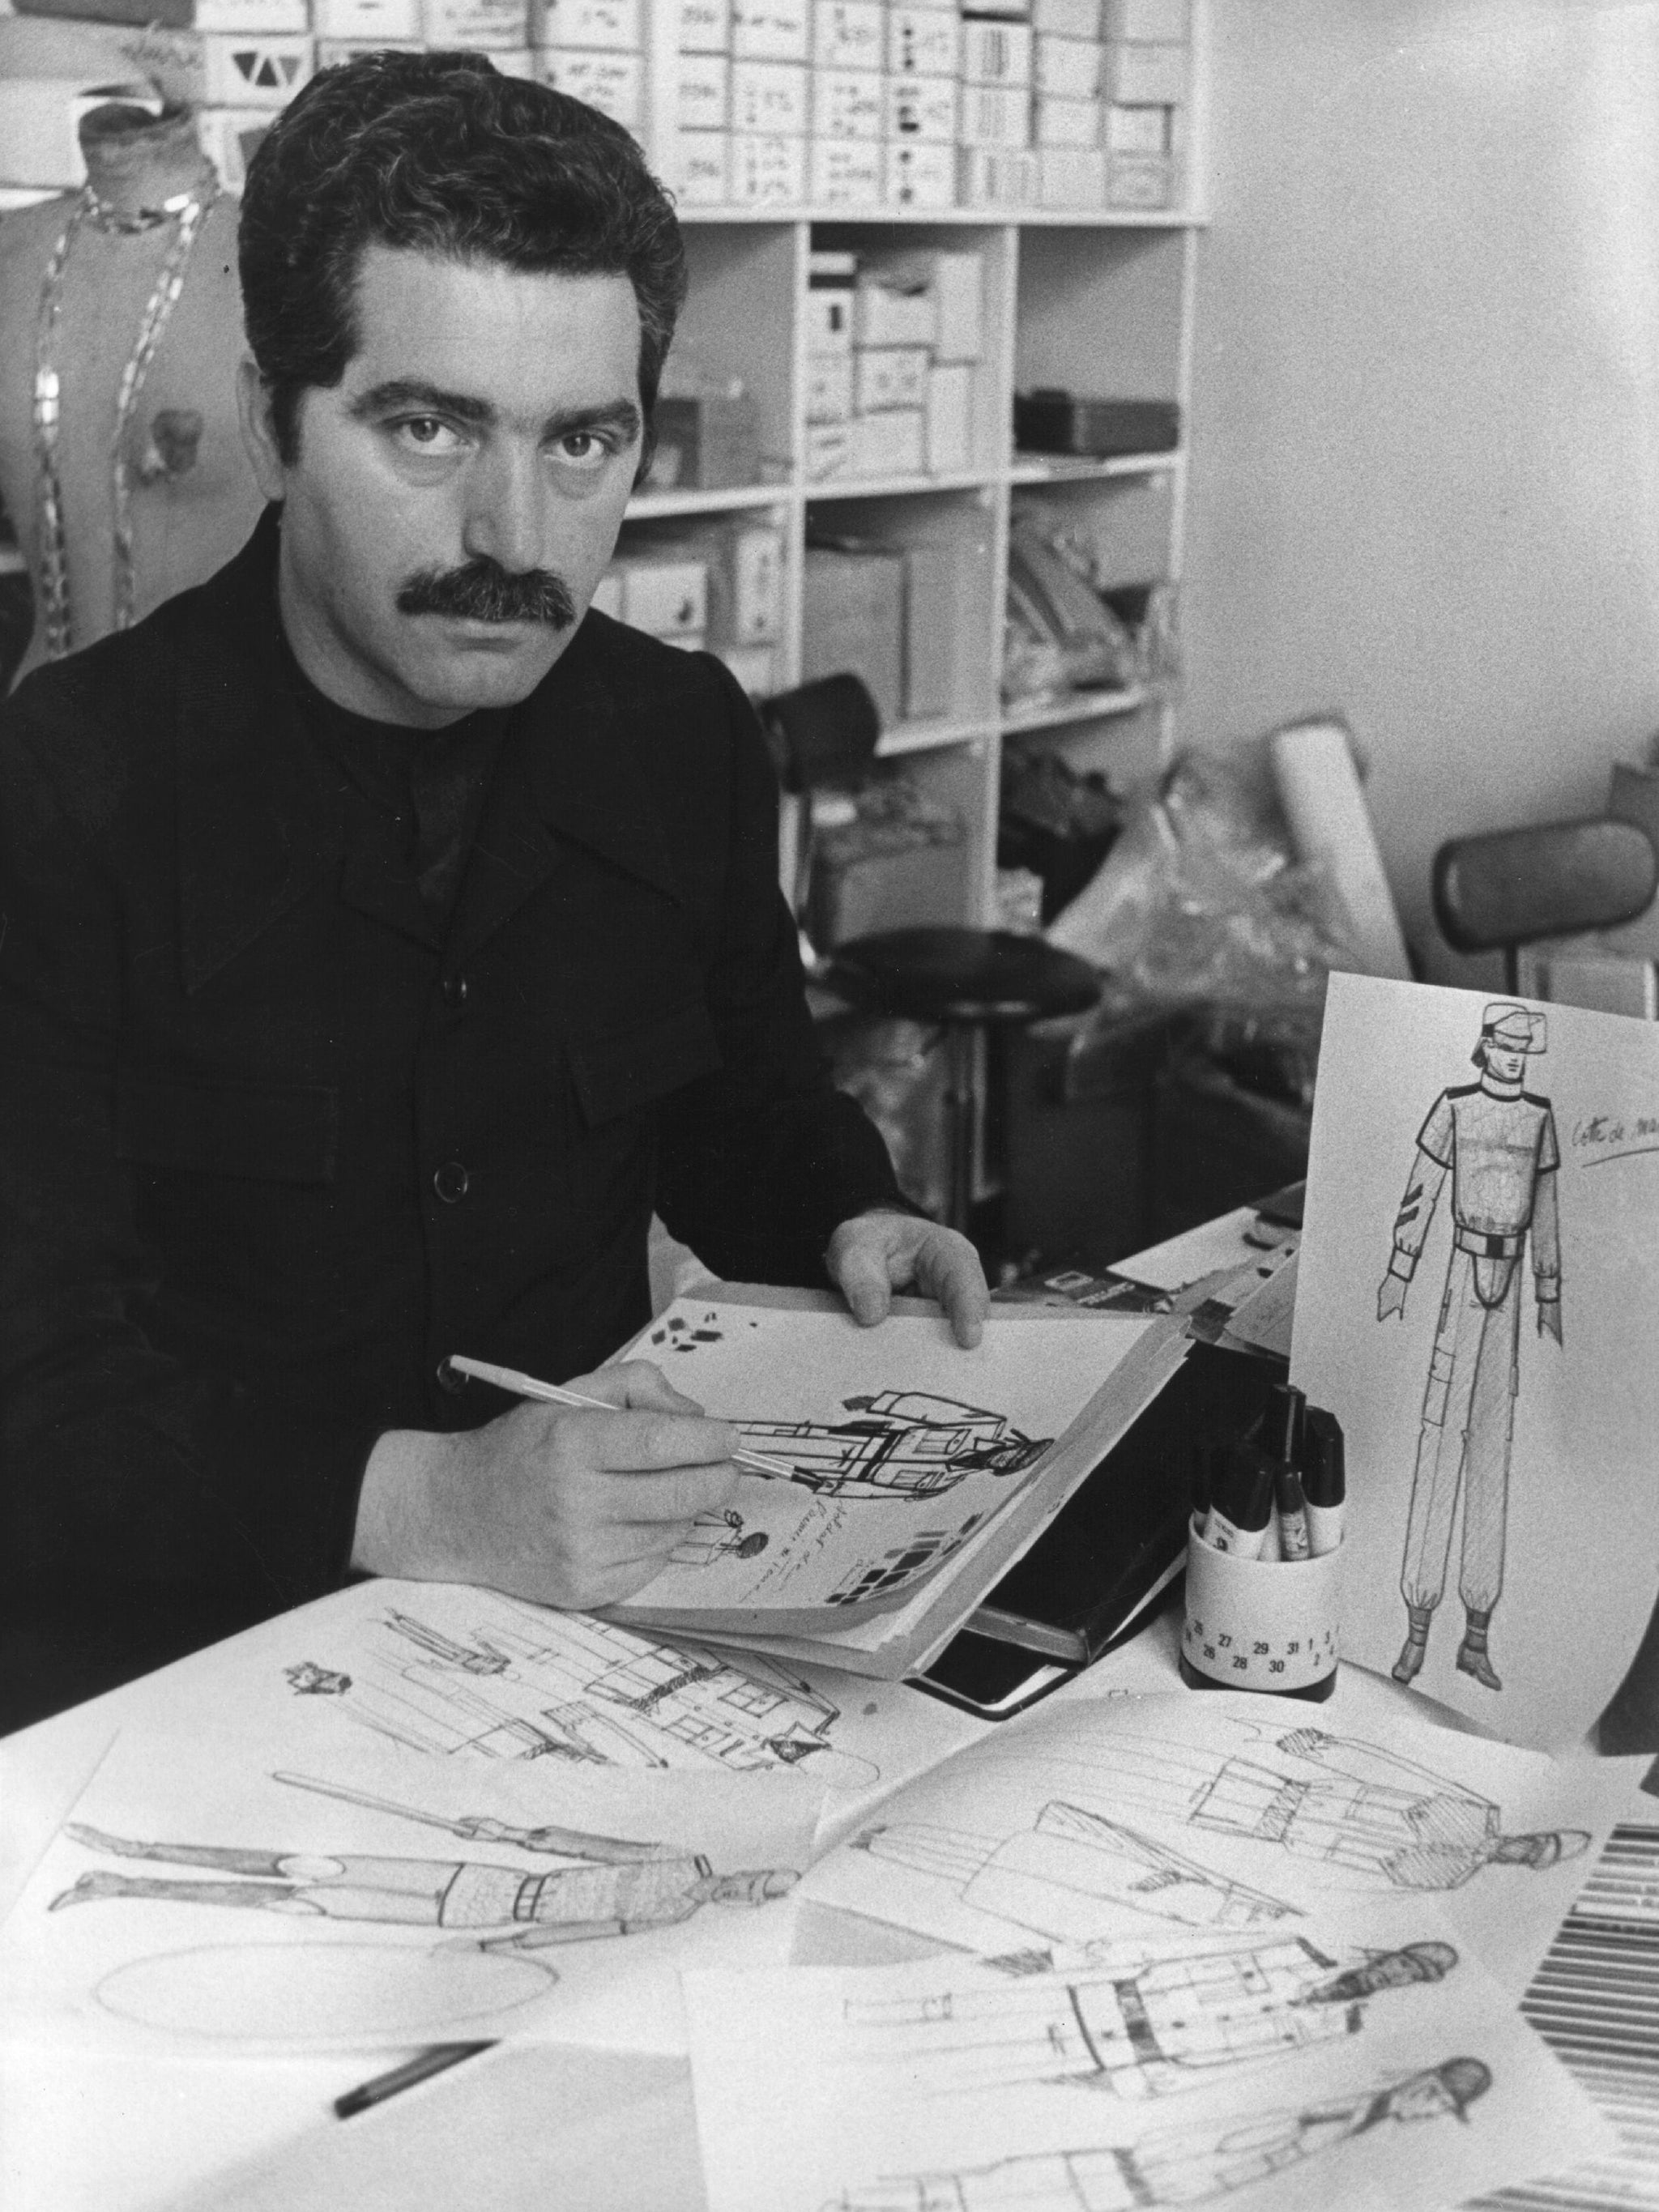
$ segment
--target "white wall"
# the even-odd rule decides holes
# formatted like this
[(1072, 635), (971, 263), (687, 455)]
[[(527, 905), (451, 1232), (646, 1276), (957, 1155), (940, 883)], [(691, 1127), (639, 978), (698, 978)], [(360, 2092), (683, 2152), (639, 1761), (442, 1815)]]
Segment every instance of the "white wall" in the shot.
[(1480, 980), (1439, 946), (1426, 910), (1429, 860), (1446, 836), (1600, 809), (1612, 760), (1642, 757), (1659, 720), (1659, 0), (1210, 0), (1209, 230), (1200, 252), (1183, 618), (1188, 672), (1180, 723), (1183, 742), (1221, 744), (1328, 706), (1345, 712), (1370, 762), (1369, 794), (1403, 921), (1442, 980)]

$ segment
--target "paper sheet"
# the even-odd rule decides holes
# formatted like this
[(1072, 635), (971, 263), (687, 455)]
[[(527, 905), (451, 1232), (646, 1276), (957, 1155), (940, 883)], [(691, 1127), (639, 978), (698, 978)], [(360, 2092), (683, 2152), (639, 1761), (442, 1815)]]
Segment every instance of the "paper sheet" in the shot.
[[(1351, 1943), (1318, 1926), (1304, 1936), (1104, 1948), (1085, 1960), (993, 1967), (960, 1958), (888, 1969), (687, 1975), (686, 1991), (699, 2134), (711, 2212), (963, 2212), (1017, 2204), (1025, 2212), (1121, 2212), (1195, 2203), (1317, 2208), (1351, 2203), (1356, 2180), (1389, 2203), (1444, 2205), (1605, 2148), (1611, 2135), (1583, 2093), (1481, 1974), (1435, 1930), (1394, 1951)], [(787, 2127), (757, 2124), (765, 2114), (787, 2114)]]
[[(1344, 1654), (1405, 1680), (1511, 1739), (1555, 1749), (1581, 1741), (1615, 1690), (1648, 1624), (1659, 1579), (1659, 1026), (1559, 1006), (1534, 1009), (1494, 996), (1337, 975), (1330, 986), (1319, 1070), (1296, 1311), (1292, 1374), (1313, 1401), (1337, 1413), (1347, 1442)], [(1504, 1098), (1473, 1061), (1489, 1009), (1516, 1006), (1516, 1035), (1537, 1027)], [(1466, 1247), (1496, 1223), (1522, 1225), (1486, 1255), (1453, 1245), (1457, 1221)]]
[(648, 2051), (681, 2048), (677, 1968), (731, 1960), (780, 1963), (789, 1955), (796, 1880), (810, 1857), (819, 1808), (818, 1792), (789, 1775), (582, 1771), (545, 1762), (428, 1762), (412, 1777), (399, 1751), (362, 1737), (331, 1762), (285, 1770), (243, 1735), (124, 1731), (41, 1861), (0, 1937), (0, 2036), (155, 2054), (380, 2050), (511, 2033)]
[(1347, 1717), (1321, 1707), (1241, 1694), (1091, 1699), (1081, 1690), (1048, 1701), (898, 1793), (860, 1834), (821, 1859), (806, 1878), (802, 1895), (988, 1954), (1030, 1944), (1127, 1940), (1176, 1930), (1294, 1930), (1304, 1917), (1360, 1902), (1421, 1898), (1443, 1912), (1480, 1963), (1517, 1996), (1630, 1789), (1629, 1761), (1564, 1763), (1420, 1723), (1379, 1696)]

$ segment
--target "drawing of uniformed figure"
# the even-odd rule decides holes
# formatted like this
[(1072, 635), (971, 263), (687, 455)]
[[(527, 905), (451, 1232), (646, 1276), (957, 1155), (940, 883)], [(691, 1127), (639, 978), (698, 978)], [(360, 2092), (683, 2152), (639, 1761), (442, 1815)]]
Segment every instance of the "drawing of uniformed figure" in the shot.
[(1409, 1683), (1422, 1668), (1433, 1613), (1443, 1596), (1455, 1514), (1462, 1494), (1462, 1538), (1458, 1589), (1467, 1620), (1455, 1667), (1488, 1689), (1502, 1689), (1487, 1648), (1490, 1621), (1503, 1587), (1509, 1480), (1518, 1374), (1523, 1261), (1529, 1240), (1538, 1332), (1562, 1343), (1557, 1181), (1560, 1154), (1549, 1100), (1522, 1088), (1527, 1058), (1546, 1051), (1546, 1016), (1512, 1001), (1489, 1003), (1474, 1055), (1480, 1082), (1443, 1091), (1423, 1123), (1393, 1231), (1393, 1250), (1376, 1300), (1378, 1322), (1401, 1313), (1441, 1188), (1450, 1174), (1453, 1242), (1424, 1398), (1401, 1582), (1407, 1612), (1407, 1636), (1392, 1674)]
[(1461, 1887), (1492, 1864), (1543, 1869), (1582, 1854), (1590, 1838), (1576, 1829), (1504, 1835), (1499, 1808), (1480, 1793), (1393, 1752), (1307, 1727), (1289, 1732), (1260, 1753), (1233, 1754), (1121, 1734), (1091, 1755), (1090, 1764), (1117, 1804), (1196, 1828), (1277, 1845), (1291, 1856), (1351, 1874), (1358, 1886), (1445, 1891)]
[(113, 1855), (208, 1869), (228, 1879), (181, 1881), (98, 1870), (86, 1873), (52, 1900), (52, 1911), (91, 1901), (138, 1899), (262, 1910), (302, 1917), (430, 1927), (475, 1936), (482, 1950), (526, 1949), (665, 1928), (688, 1919), (706, 1903), (763, 1904), (788, 1893), (799, 1878), (793, 1870), (771, 1869), (716, 1875), (707, 1858), (693, 1854), (637, 1855), (640, 1848), (594, 1838), (592, 1860), (536, 1872), (488, 1863), (347, 1854), (283, 1853), (231, 1847), (134, 1842), (73, 1823), (64, 1832), (88, 1847)]
[(853, 1418), (843, 1423), (743, 1420), (738, 1424), (744, 1443), (789, 1464), (792, 1480), (812, 1491), (841, 1498), (907, 1498), (923, 1503), (952, 1489), (975, 1473), (1002, 1477), (1020, 1473), (1031, 1465), (1053, 1439), (1027, 1437), (1000, 1414), (926, 1392), (889, 1391), (842, 1401)]
[(1117, 1822), (1060, 1800), (1044, 1805), (1031, 1828), (1000, 1841), (921, 1823), (875, 1827), (854, 1839), (857, 1848), (948, 1881), (965, 1904), (1060, 1942), (1085, 1942), (1114, 1933), (1121, 1908), (1192, 1927), (1233, 1927), (1290, 1917), (1292, 1907), (1237, 1883)]
[(1468, 2107), (1491, 2087), (1491, 2071), (1479, 2058), (1458, 2057), (1352, 2098), (1282, 2110), (1216, 2127), (1164, 2129), (1133, 2145), (1010, 2157), (976, 2169), (898, 2177), (847, 2192), (826, 2205), (823, 2212), (1142, 2212), (1142, 2208), (1197, 2204), (1263, 2181), (1390, 2121), (1413, 2124), (1451, 2113), (1466, 2119)]
[(1052, 1977), (914, 1997), (847, 2001), (850, 2052), (860, 2063), (889, 2059), (916, 2094), (1043, 2082), (1103, 2088), (1128, 2100), (1159, 2096), (1194, 2086), (1215, 2069), (1243, 2064), (1359, 2032), (1367, 2000), (1380, 1991), (1443, 1980), (1458, 1960), (1451, 1945), (1429, 1941), (1368, 1954), (1345, 1968), (1303, 1937), (1286, 1937), (1247, 1948), (1129, 1966), (1117, 1972)]

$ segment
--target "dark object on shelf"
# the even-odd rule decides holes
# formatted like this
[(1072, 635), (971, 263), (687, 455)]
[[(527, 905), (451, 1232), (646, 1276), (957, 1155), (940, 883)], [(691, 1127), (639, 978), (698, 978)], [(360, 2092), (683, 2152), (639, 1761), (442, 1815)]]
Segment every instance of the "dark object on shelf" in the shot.
[(1659, 878), (1659, 860), (1646, 830), (1628, 821), (1601, 816), (1449, 841), (1437, 850), (1431, 876), (1435, 920), (1451, 948), (1467, 953), (1502, 949), (1506, 991), (1518, 990), (1518, 946), (1538, 939), (1614, 926), (1634, 918), (1651, 903)]
[(1174, 450), (1180, 441), (1180, 413), (1176, 402), (1158, 399), (1079, 397), (1062, 389), (1043, 387), (1014, 397), (1014, 434), (1018, 450), (1103, 458)]
[(1079, 775), (1053, 751), (1016, 751), (1004, 761), (996, 860), (1000, 867), (1028, 867), (1042, 881), (1041, 920), (1046, 926), (1091, 879), (1116, 838), (1122, 817), (1121, 804), (1098, 772)]
[(1086, 1663), (1139, 1622), (1144, 1609), (1185, 1557), (1194, 1451), (1237, 1438), (1266, 1407), (1271, 1389), (1284, 1372), (1277, 1363), (1195, 1342), (1181, 1368), (1063, 1508), (1035, 1545), (995, 1587), (968, 1623), (971, 1630), (1060, 1661)]
[(950, 1046), (951, 1198), (946, 1214), (951, 1226), (967, 1230), (978, 1139), (977, 1039), (981, 1032), (1083, 1011), (1097, 1000), (1101, 981), (1089, 963), (1034, 939), (1004, 932), (937, 927), (900, 929), (854, 939), (836, 951), (826, 980), (859, 1008), (944, 1027)]
[(780, 782), (785, 791), (798, 793), (828, 783), (851, 787), (860, 781), (874, 758), (882, 726), (876, 703), (866, 684), (854, 672), (832, 673), (758, 702), (757, 711)]
[(646, 489), (711, 489), (747, 486), (759, 480), (759, 413), (752, 394), (741, 391), (659, 396), (653, 414), (658, 445)]

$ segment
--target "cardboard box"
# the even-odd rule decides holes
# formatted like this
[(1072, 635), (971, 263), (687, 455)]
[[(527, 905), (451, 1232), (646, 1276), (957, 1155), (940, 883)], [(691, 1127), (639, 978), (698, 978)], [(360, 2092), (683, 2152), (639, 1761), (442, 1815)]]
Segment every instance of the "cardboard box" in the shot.
[(816, 67), (878, 71), (886, 65), (886, 9), (883, 0), (817, 0), (814, 9), (812, 59)]
[(732, 0), (732, 52), (734, 58), (805, 63), (811, 53), (810, 0)]
[[(809, 423), (845, 422), (853, 416), (854, 356), (849, 352), (836, 356), (808, 356), (805, 377), (805, 417)], [(877, 188), (879, 193), (880, 179), (878, 168)]]
[(969, 634), (972, 614), (966, 602), (974, 583), (972, 563), (963, 559), (962, 549), (949, 545), (921, 545), (907, 548), (904, 556), (905, 595), (902, 676), (902, 708), (907, 721), (948, 715), (955, 705), (961, 640)]
[(965, 145), (956, 149), (957, 203), (965, 207), (988, 208), (1036, 206), (1040, 204), (1040, 173), (1036, 153), (1024, 149)]
[(807, 426), (804, 452), (805, 473), (809, 482), (831, 481), (847, 476), (851, 455), (851, 418), (844, 422), (813, 423)]
[(799, 205), (805, 202), (806, 178), (805, 137), (790, 135), (732, 132), (730, 141), (731, 197), (733, 205)]
[(808, 546), (804, 557), (801, 680), (805, 683), (846, 669), (861, 676), (871, 691), (884, 725), (902, 719), (903, 558), (899, 551), (882, 550), (839, 550)]
[(590, 609), (598, 611), (610, 618), (619, 621), (623, 620), (623, 580), (614, 565), (602, 574), (590, 600)]
[(691, 394), (664, 394), (658, 399), (654, 418), (659, 447), (652, 473), (653, 488), (718, 489), (754, 483), (759, 476), (757, 410), (751, 393), (723, 392)]
[[(358, 39), (319, 38), (316, 42), (316, 67), (320, 70), (344, 64), (368, 54), (389, 51), (418, 52), (424, 50), (417, 39), (394, 40), (375, 38)], [(491, 55), (492, 64), (499, 67), (499, 55), (507, 50), (496, 50)]]
[(1115, 208), (1147, 211), (1175, 207), (1178, 197), (1176, 166), (1172, 158), (1111, 154), (1107, 156), (1107, 205)]
[(656, 555), (622, 555), (612, 565), (622, 583), (623, 619), (632, 626), (662, 638), (702, 636), (708, 625), (708, 584), (707, 563), (673, 554)]
[(927, 250), (902, 255), (884, 264), (888, 280), (906, 287), (919, 286), (933, 301), (933, 355), (935, 361), (974, 362), (981, 358), (983, 350), (983, 257), (976, 248)]
[(885, 115), (884, 95), (885, 80), (879, 72), (818, 70), (812, 72), (811, 95), (811, 131), (817, 139), (878, 140), (884, 135)]
[(526, 0), (422, 0), (422, 38), (428, 46), (440, 47), (520, 47), (529, 43)]
[(720, 54), (688, 54), (679, 57), (676, 111), (680, 131), (724, 131), (728, 126), (730, 116), (730, 60)]
[(896, 407), (915, 408), (925, 405), (930, 353), (926, 346), (859, 348), (854, 356), (854, 412), (860, 415)]
[(930, 474), (963, 473), (973, 468), (973, 369), (968, 363), (935, 363), (929, 368), (927, 382), (926, 409), (926, 465)]
[(1097, 41), (1103, 36), (1101, 0), (1033, 0), (1032, 27), (1038, 36), (1054, 35)]
[(1124, 105), (1176, 105), (1188, 97), (1190, 50), (1186, 45), (1109, 43), (1105, 51), (1102, 89), (1109, 100)]
[(849, 426), (849, 473), (859, 477), (898, 478), (921, 475), (926, 472), (926, 422), (923, 410), (920, 407), (864, 416), (855, 414)]
[(541, 47), (592, 51), (640, 52), (643, 48), (641, 0), (530, 0), (531, 45)]
[(683, 131), (678, 135), (678, 200), (684, 205), (723, 206), (730, 201), (727, 133)]
[(1100, 94), (1103, 49), (1100, 42), (1039, 34), (1036, 40), (1034, 82), (1037, 92), (1054, 97), (1094, 100)]
[(1103, 0), (1103, 36), (1117, 40), (1151, 43), (1184, 43), (1191, 38), (1191, 0)]
[(938, 9), (906, 5), (893, 8), (887, 18), (886, 69), (895, 76), (955, 76), (960, 73), (960, 27), (956, 18)]
[(879, 269), (860, 270), (856, 282), (853, 335), (859, 347), (933, 346), (938, 332), (938, 305), (925, 271), (912, 266), (899, 273)]
[(814, 137), (809, 143), (809, 197), (814, 207), (876, 207), (881, 204), (883, 171), (880, 140), (864, 137)]
[(957, 131), (958, 81), (949, 77), (888, 76), (882, 79), (884, 106), (884, 136), (891, 139), (911, 139), (953, 145)]
[(1053, 146), (1042, 149), (1039, 157), (1040, 194), (1043, 207), (1054, 209), (1100, 209), (1106, 205), (1107, 157), (1101, 150)]
[(856, 258), (851, 254), (813, 252), (809, 258), (808, 288), (804, 307), (805, 346), (808, 356), (848, 356), (852, 350), (855, 307)]
[(226, 33), (204, 34), (202, 43), (204, 106), (282, 108), (314, 71), (314, 46), (309, 35), (264, 36)]
[(731, 70), (731, 128), (736, 133), (805, 138), (810, 122), (809, 69), (805, 63), (733, 59)]
[(541, 82), (598, 109), (632, 131), (640, 129), (644, 116), (644, 61), (641, 54), (605, 50), (588, 51), (538, 49), (538, 74)]
[(492, 48), (488, 57), (492, 65), (501, 74), (520, 76), (529, 82), (541, 82), (540, 57), (537, 51), (527, 46), (520, 48)]
[[(319, 39), (401, 42), (418, 40), (420, 33), (419, 0), (314, 0), (308, 19), (282, 23), (270, 21), (269, 28), (304, 32), (309, 28)], [(282, 12), (306, 17), (305, 0), (283, 0)], [(260, 5), (260, 0), (227, 0), (233, 10)], [(195, 13), (198, 22), (204, 28), (203, 0), (197, 0)], [(211, 27), (234, 30), (241, 26), (228, 21)]]
[(1060, 100), (1039, 95), (1033, 106), (1034, 134), (1039, 148), (1094, 149), (1097, 146), (1101, 114), (1100, 104), (1091, 100)]
[(776, 654), (774, 647), (725, 645), (714, 649), (740, 686), (752, 700), (769, 696), (776, 688)]
[(1031, 123), (1030, 95), (1024, 89), (964, 85), (961, 96), (958, 143), (968, 147), (1022, 148), (1030, 144)]
[(722, 570), (729, 607), (721, 623), (710, 626), (724, 631), (732, 643), (742, 646), (771, 645), (781, 638), (783, 631), (785, 549), (782, 531), (774, 525), (738, 521), (728, 532)]
[(676, 32), (678, 52), (703, 53), (729, 52), (731, 43), (730, 0), (672, 0), (677, 16)]
[(1112, 154), (1161, 156), (1173, 152), (1175, 109), (1169, 106), (1108, 104), (1105, 109), (1103, 138), (1106, 149)]
[(936, 141), (886, 141), (884, 149), (884, 204), (889, 207), (946, 208), (955, 205), (954, 147)]
[(1030, 87), (1032, 76), (1033, 33), (1028, 25), (1005, 21), (963, 22), (961, 33), (961, 74), (965, 82)]

